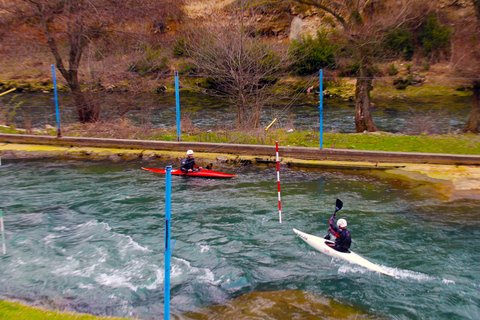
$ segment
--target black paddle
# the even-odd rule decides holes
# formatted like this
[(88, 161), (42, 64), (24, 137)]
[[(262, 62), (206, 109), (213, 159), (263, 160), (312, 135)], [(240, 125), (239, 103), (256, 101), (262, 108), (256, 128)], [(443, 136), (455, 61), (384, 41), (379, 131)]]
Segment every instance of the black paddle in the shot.
[[(337, 212), (342, 209), (343, 206), (343, 202), (341, 200), (337, 198), (336, 201), (335, 210), (334, 214), (335, 216)], [(330, 239), (330, 235), (327, 230), (327, 235), (323, 238), (328, 240)]]

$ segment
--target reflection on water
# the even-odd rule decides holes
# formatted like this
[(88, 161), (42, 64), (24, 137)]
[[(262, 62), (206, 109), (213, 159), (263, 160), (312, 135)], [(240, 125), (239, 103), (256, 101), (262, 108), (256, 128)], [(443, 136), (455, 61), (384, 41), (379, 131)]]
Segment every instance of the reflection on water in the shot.
[[(276, 168), (267, 166), (232, 167), (218, 164), (218, 171), (238, 174), (237, 178), (227, 180), (172, 177), (172, 240), (176, 239), (172, 257), (171, 296), (171, 317), (192, 319), (257, 318), (277, 319), (300, 318), (324, 318), (439, 319), (480, 319), (480, 299), (477, 294), (480, 283), (480, 202), (464, 200), (445, 202), (426, 193), (415, 193), (408, 181), (401, 183), (385, 174), (379, 175), (370, 171), (282, 168), (282, 225), (278, 220)], [(157, 319), (163, 316), (165, 176), (142, 170), (142, 162), (115, 163), (68, 161), (7, 161), (0, 166), (0, 206), (5, 214), (7, 255), (0, 258), (0, 298), (15, 299), (46, 307), (73, 310), (78, 312), (146, 319)], [(370, 260), (387, 268), (395, 277), (388, 277), (326, 256), (314, 250), (294, 235), (292, 227), (321, 237), (326, 234), (328, 220), (333, 211), (336, 198), (342, 198), (344, 206), (337, 216), (347, 219), (352, 238), (352, 250)], [(160, 161), (148, 163), (149, 167), (163, 168), (171, 163)]]
[[(433, 102), (429, 104), (401, 101), (393, 102), (383, 105), (379, 103), (373, 110), (374, 122), (379, 130), (390, 132), (403, 132), (412, 126), (412, 118), (421, 121), (422, 117), (435, 123), (434, 128), (440, 133), (453, 132), (460, 129), (465, 125), (471, 106), (471, 98), (455, 97), (450, 105), (446, 106), (442, 105), (440, 114), (438, 103)], [(102, 119), (118, 119), (120, 115), (119, 108), (129, 108), (127, 114), (134, 124), (138, 126), (147, 123), (155, 128), (164, 127), (171, 127), (176, 125), (176, 116), (175, 111), (176, 103), (174, 93), (155, 95), (137, 95), (128, 99), (120, 94), (103, 95), (99, 93), (96, 99), (102, 102), (103, 109), (102, 114)], [(222, 128), (228, 127), (234, 123), (235, 109), (225, 100), (196, 93), (182, 93), (180, 97), (180, 110), (182, 117), (188, 117), (194, 125), (203, 130)], [(279, 118), (275, 125), (286, 128), (319, 130), (319, 108), (318, 95), (306, 94), (289, 100), (280, 101), (271, 106), (266, 107), (261, 117), (261, 125), (266, 126), (275, 118)], [(25, 119), (31, 122), (33, 127), (41, 128), (48, 124), (56, 127), (55, 107), (52, 94), (36, 93), (30, 94), (17, 94), (16, 101), (23, 101), (22, 107), (17, 108), (14, 122), (20, 127), (25, 127)], [(325, 98), (323, 109), (323, 131), (330, 132), (351, 133), (355, 132), (354, 117), (355, 102), (333, 98)], [(76, 114), (72, 106), (72, 100), (69, 94), (64, 93), (59, 96), (61, 124), (76, 122)], [(9, 103), (11, 97), (3, 96), (0, 100), (4, 105)]]

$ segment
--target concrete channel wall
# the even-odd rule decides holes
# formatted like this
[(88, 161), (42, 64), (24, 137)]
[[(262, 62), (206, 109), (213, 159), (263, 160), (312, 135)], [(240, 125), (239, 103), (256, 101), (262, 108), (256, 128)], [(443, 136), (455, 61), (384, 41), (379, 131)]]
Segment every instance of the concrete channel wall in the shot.
[[(0, 142), (7, 144), (18, 144), (41, 145), (68, 147), (85, 147), (165, 151), (184, 152), (189, 149), (193, 149), (197, 153), (211, 153), (242, 157), (242, 156), (257, 157), (258, 162), (267, 162), (275, 160), (276, 146), (259, 145), (189, 142), (156, 141), (121, 139), (90, 138), (80, 137), (62, 137), (58, 138), (53, 136), (18, 134), (0, 134)], [(282, 158), (288, 158), (315, 161), (337, 161), (383, 163), (421, 163), (451, 165), (480, 165), (480, 156), (474, 155), (465, 155), (421, 153), (391, 152), (322, 148), (279, 146), (279, 153)]]

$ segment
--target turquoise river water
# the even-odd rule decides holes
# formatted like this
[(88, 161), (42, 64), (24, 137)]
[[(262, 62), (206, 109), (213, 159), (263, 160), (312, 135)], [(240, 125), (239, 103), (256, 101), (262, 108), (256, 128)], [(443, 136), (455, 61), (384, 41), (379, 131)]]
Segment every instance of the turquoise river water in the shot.
[[(445, 202), (421, 188), (414, 188), (412, 182), (400, 180), (381, 171), (281, 168), (282, 208), (282, 224), (278, 218), (276, 168), (272, 166), (219, 166), (213, 169), (239, 175), (231, 180), (172, 177), (172, 240), (176, 239), (172, 259), (171, 317), (175, 319), (480, 319), (480, 201)], [(163, 319), (164, 252), (165, 222), (164, 218), (165, 176), (142, 170), (142, 166), (164, 168), (168, 162), (99, 162), (24, 160), (3, 160), (0, 169), (0, 207), (4, 212), (7, 255), (0, 255), (0, 298), (56, 309), (140, 319)], [(383, 266), (396, 277), (388, 277), (316, 252), (293, 233), (292, 228), (321, 236), (326, 234), (328, 220), (333, 212), (336, 197), (345, 203), (338, 216), (347, 219), (353, 239), (352, 250)]]

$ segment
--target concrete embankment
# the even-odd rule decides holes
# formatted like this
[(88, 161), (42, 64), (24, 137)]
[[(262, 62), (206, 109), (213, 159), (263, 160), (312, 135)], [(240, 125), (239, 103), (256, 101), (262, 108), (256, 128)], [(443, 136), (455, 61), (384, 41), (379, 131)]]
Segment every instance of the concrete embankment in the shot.
[[(125, 151), (130, 150), (129, 155), (137, 154), (141, 157), (179, 153), (184, 154), (187, 149), (194, 149), (196, 153), (222, 155), (229, 159), (238, 159), (238, 161), (255, 161), (262, 162), (275, 160), (275, 146), (261, 145), (227, 144), (192, 142), (152, 141), (140, 140), (69, 137), (62, 137), (15, 134), (0, 134), (0, 142), (7, 144), (21, 144), (54, 146), (67, 148), (67, 153), (73, 157), (76, 153), (73, 148), (78, 150), (92, 148), (114, 149), (113, 154), (119, 150)], [(480, 165), (480, 156), (472, 155), (462, 155), (442, 154), (393, 152), (319, 148), (280, 146), (279, 153), (284, 162), (297, 163), (295, 160), (310, 161), (336, 161), (358, 163), (368, 163), (368, 166), (378, 167), (379, 164), (408, 163), (417, 164), (421, 163), (430, 164), (457, 165)], [(45, 156), (53, 156), (53, 149), (44, 149)], [(6, 156), (8, 145), (1, 151)], [(36, 153), (41, 156), (42, 151), (38, 149)], [(79, 155), (89, 156), (82, 151)], [(14, 157), (15, 152), (9, 154)]]
[[(122, 161), (137, 160), (147, 161), (164, 160), (176, 160), (185, 157), (185, 151), (192, 148), (195, 152), (198, 163), (217, 162), (233, 164), (276, 163), (276, 150), (274, 146), (185, 142), (151, 141), (71, 137), (62, 137), (10, 134), (0, 134), (0, 158), (5, 159), (54, 158), (65, 159)], [(467, 155), (434, 154), (331, 149), (279, 146), (280, 162), (289, 166), (337, 169), (368, 170), (381, 171), (393, 178), (415, 181), (417, 186), (439, 194), (447, 200), (468, 199), (480, 199), (480, 156)]]

